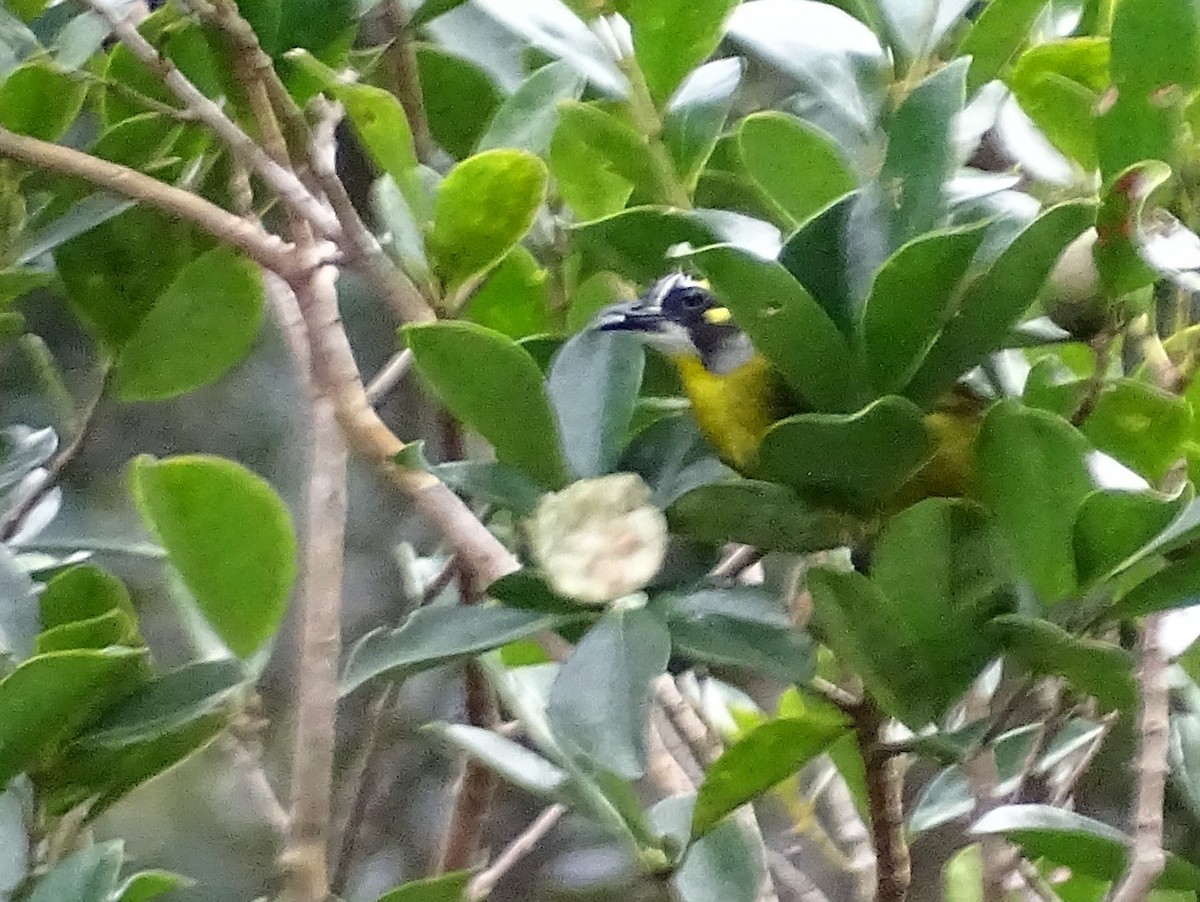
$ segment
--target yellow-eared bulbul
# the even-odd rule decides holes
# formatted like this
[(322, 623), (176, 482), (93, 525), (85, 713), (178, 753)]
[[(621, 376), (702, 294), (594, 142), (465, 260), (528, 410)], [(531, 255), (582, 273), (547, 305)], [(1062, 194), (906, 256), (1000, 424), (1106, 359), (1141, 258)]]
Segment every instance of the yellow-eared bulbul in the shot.
[[(639, 299), (610, 306), (598, 315), (593, 326), (603, 331), (624, 331), (633, 333), (665, 355), (677, 369), (698, 426), (723, 461), (744, 475), (753, 475), (757, 449), (769, 427), (782, 418), (811, 409), (794, 394), (768, 360), (756, 351), (747, 334), (739, 328), (728, 311), (704, 284), (679, 271), (660, 279)], [(949, 393), (924, 420), (936, 447), (935, 455), (901, 488), (889, 506), (895, 510), (928, 496), (955, 496), (968, 494), (973, 446), (985, 401), (962, 389)]]

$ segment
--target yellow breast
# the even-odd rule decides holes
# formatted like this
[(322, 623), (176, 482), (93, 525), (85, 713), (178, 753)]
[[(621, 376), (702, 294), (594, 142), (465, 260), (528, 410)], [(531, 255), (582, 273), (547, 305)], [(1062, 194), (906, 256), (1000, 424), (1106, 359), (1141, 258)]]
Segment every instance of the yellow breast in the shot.
[(693, 414), (700, 429), (725, 463), (740, 471), (745, 471), (753, 467), (758, 446), (769, 427), (776, 421), (789, 413), (783, 400), (785, 395), (778, 375), (764, 358), (756, 356), (740, 367), (726, 374), (711, 373), (698, 358), (681, 356), (673, 359), (693, 409)]

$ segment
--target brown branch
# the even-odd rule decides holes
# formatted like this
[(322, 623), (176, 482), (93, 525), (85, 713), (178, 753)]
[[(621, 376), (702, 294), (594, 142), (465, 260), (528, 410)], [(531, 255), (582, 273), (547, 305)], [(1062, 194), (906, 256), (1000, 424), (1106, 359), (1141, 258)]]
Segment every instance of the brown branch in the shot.
[(411, 31), (408, 27), (409, 15), (401, 0), (387, 0), (385, 12), (394, 37), (384, 54), (389, 70), (390, 91), (399, 99), (404, 109), (409, 125), (417, 158), (423, 163), (429, 164), (435, 155), (436, 145), (433, 139), (426, 114)]
[(1149, 615), (1142, 622), (1138, 676), (1141, 699), (1138, 721), (1139, 742), (1135, 766), (1136, 794), (1132, 823), (1133, 839), (1125, 872), (1109, 897), (1110, 902), (1139, 902), (1144, 899), (1165, 867), (1166, 855), (1163, 846), (1163, 810), (1169, 741), (1167, 658), (1159, 640), (1160, 615)]
[(100, 384), (93, 398), (80, 415), (74, 435), (53, 460), (38, 485), (30, 491), (29, 495), (0, 522), (0, 543), (6, 543), (13, 539), (26, 519), (59, 481), (63, 472), (78, 454), (93, 425), (98, 408), (108, 386), (109, 372), (106, 368), (101, 374)]
[(341, 236), (340, 225), (330, 209), (308, 191), (295, 172), (277, 162), (177, 68), (171, 60), (160, 53), (137, 29), (131, 20), (115, 8), (102, 0), (85, 0), (88, 7), (107, 22), (123, 45), (156, 75), (173, 94), (207, 126), (277, 194), (291, 210), (309, 222), (320, 236), (336, 242)]
[(495, 858), (492, 864), (475, 876), (470, 882), (467, 889), (467, 898), (473, 902), (486, 899), (497, 884), (512, 868), (528, 855), (553, 827), (567, 810), (562, 804), (553, 804), (547, 808)]
[(885, 747), (880, 734), (886, 720), (870, 699), (865, 699), (853, 714), (855, 732), (865, 768), (867, 796), (876, 861), (876, 889), (875, 902), (904, 902), (912, 875), (903, 814), (903, 762), (901, 757)]
[(0, 156), (18, 160), (39, 169), (79, 178), (120, 196), (147, 204), (173, 217), (192, 222), (222, 241), (240, 249), (261, 266), (290, 280), (301, 277), (313, 265), (295, 252), (295, 248), (256, 225), (188, 191), (172, 186), (132, 169), (91, 156), (83, 152), (19, 134), (0, 128)]

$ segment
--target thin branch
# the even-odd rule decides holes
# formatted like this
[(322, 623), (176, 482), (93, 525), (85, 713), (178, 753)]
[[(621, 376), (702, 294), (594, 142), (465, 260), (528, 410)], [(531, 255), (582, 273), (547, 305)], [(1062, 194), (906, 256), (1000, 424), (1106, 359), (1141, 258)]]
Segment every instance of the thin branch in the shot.
[(411, 349), (405, 348), (392, 357), (378, 373), (372, 379), (366, 388), (367, 401), (376, 407), (403, 379), (411, 367), (412, 359)]
[(865, 768), (867, 794), (876, 862), (876, 889), (875, 902), (904, 902), (912, 875), (903, 814), (903, 771), (901, 758), (882, 744), (880, 734), (886, 720), (871, 701), (866, 698), (854, 714), (854, 727)]
[(760, 551), (748, 545), (739, 545), (728, 554), (708, 576), (712, 581), (724, 585), (733, 585), (743, 573), (761, 561), (765, 555)]
[(1063, 902), (1049, 883), (1029, 860), (1020, 857), (1016, 864), (1017, 870), (1021, 877), (1032, 894), (1042, 902)]
[(829, 902), (828, 898), (810, 877), (802, 871), (785, 855), (777, 850), (767, 847), (766, 852), (768, 866), (777, 886), (788, 889), (792, 896), (800, 902)]
[(163, 81), (167, 88), (206, 125), (276, 193), (288, 207), (310, 223), (321, 237), (334, 241), (341, 238), (340, 225), (330, 209), (309, 192), (294, 171), (279, 164), (208, 97), (178, 69), (172, 61), (160, 53), (136, 28), (132, 21), (105, 0), (85, 0), (87, 6), (106, 21), (122, 44)]
[(1109, 732), (1117, 721), (1119, 715), (1114, 711), (1104, 717), (1101, 721), (1102, 729), (1089, 746), (1076, 762), (1066, 773), (1058, 783), (1050, 800), (1050, 804), (1056, 807), (1061, 807), (1068, 801), (1077, 782), (1087, 770), (1100, 750)]
[(215, 237), (242, 250), (259, 265), (289, 280), (300, 278), (311, 266), (292, 246), (258, 226), (188, 191), (167, 184), (130, 168), (91, 156), (82, 152), (0, 128), (0, 155), (24, 162), (38, 169), (80, 178), (120, 196), (145, 203), (173, 217), (194, 223)]
[(7, 543), (17, 534), (25, 520), (58, 482), (66, 468), (77, 456), (94, 423), (96, 413), (108, 387), (109, 370), (102, 371), (100, 384), (93, 398), (79, 416), (77, 428), (69, 443), (65, 445), (52, 461), (41, 481), (0, 523), (0, 542)]
[(564, 806), (556, 803), (548, 807), (519, 835), (502, 851), (488, 867), (476, 875), (470, 882), (467, 889), (467, 898), (473, 902), (486, 899), (502, 878), (517, 864), (528, 855), (553, 827), (567, 810)]
[(1167, 658), (1159, 637), (1160, 615), (1149, 615), (1142, 622), (1138, 676), (1141, 700), (1138, 721), (1139, 742), (1135, 766), (1136, 792), (1132, 829), (1133, 839), (1126, 871), (1109, 897), (1110, 902), (1139, 902), (1144, 899), (1165, 867), (1166, 855), (1163, 846), (1163, 810), (1169, 741)]
[(421, 163), (431, 164), (436, 148), (426, 114), (411, 31), (408, 27), (409, 14), (401, 0), (387, 0), (385, 12), (393, 33), (393, 40), (385, 51), (385, 59), (389, 65), (390, 90), (400, 101), (404, 109), (413, 139), (414, 150)]
[(1106, 379), (1109, 369), (1116, 332), (1110, 329), (1104, 329), (1090, 343), (1094, 359), (1094, 368), (1090, 377), (1086, 380), (1084, 393), (1070, 419), (1071, 424), (1077, 427), (1082, 426), (1094, 411), (1106, 384)]

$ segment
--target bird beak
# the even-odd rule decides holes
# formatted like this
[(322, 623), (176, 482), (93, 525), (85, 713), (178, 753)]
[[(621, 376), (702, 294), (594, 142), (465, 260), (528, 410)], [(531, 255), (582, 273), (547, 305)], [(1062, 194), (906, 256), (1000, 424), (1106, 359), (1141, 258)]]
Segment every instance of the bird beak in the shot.
[(663, 323), (662, 310), (656, 305), (649, 304), (644, 297), (635, 300), (617, 303), (603, 309), (596, 315), (592, 322), (592, 328), (601, 331), (655, 332), (660, 330)]

